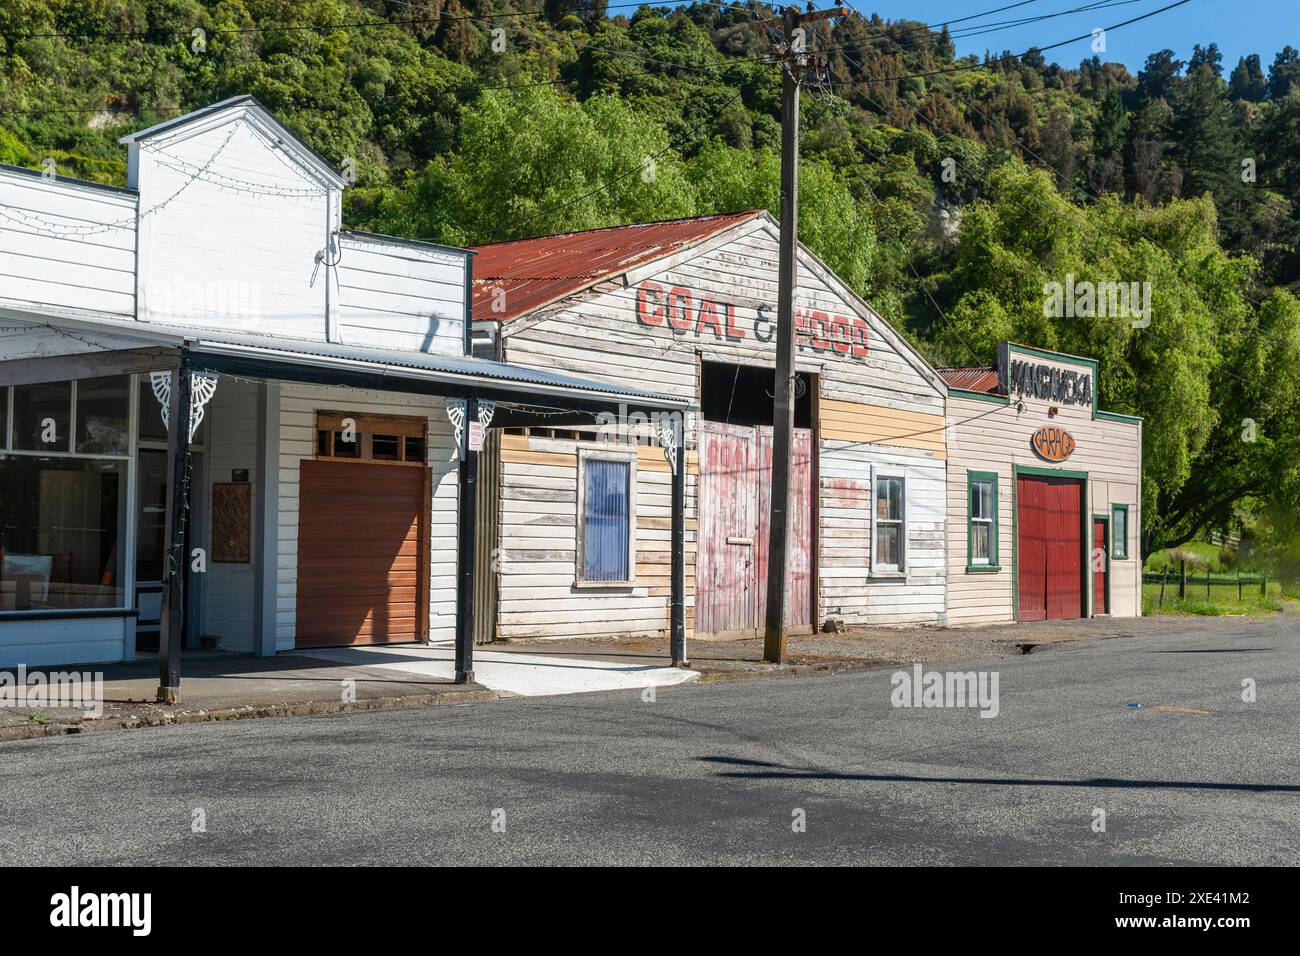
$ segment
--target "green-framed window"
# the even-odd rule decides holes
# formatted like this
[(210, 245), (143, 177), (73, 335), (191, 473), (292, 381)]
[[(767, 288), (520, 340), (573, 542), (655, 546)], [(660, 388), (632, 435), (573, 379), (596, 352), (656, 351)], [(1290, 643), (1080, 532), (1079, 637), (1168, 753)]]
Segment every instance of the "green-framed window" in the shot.
[(998, 474), (991, 472), (969, 471), (967, 496), (968, 508), (968, 551), (967, 570), (976, 572), (999, 570), (998, 545)]
[(1128, 524), (1129, 506), (1125, 504), (1113, 504), (1111, 511), (1111, 558), (1116, 559), (1128, 559)]

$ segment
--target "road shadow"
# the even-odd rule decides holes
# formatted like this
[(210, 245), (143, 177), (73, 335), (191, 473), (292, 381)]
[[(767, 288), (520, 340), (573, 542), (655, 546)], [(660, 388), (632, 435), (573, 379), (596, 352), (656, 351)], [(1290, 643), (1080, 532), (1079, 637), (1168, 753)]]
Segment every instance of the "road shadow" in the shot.
[(724, 756), (702, 756), (694, 758), (700, 762), (739, 768), (743, 767), (754, 768), (747, 770), (718, 771), (717, 776), (732, 779), (773, 779), (981, 785), (988, 786), (1020, 786), (1121, 789), (1168, 789), (1198, 791), (1236, 791), (1252, 793), (1299, 793), (1300, 785), (1126, 779), (1122, 778), (1052, 779), (1048, 778), (929, 776), (905, 774), (881, 774), (851, 773), (793, 767), (784, 765)]

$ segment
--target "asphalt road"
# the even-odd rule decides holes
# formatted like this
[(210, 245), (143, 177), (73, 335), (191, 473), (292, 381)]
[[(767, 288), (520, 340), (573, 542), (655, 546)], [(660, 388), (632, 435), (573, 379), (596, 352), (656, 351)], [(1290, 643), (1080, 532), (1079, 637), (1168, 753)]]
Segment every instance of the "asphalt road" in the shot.
[[(897, 709), (891, 706), (892, 670), (661, 688), (649, 703), (636, 691), (298, 719), (266, 719), (0, 744), (0, 864), (64, 864), (741, 863), (905, 864), (1146, 863), (1296, 864), (1300, 856), (1300, 629), (1288, 619), (1174, 623), (1161, 635), (1063, 645), (1027, 656), (978, 664), (999, 671), (999, 716), (988, 720), (975, 709)], [(1258, 701), (1242, 702), (1242, 680), (1256, 681)], [(196, 808), (206, 817), (206, 832), (191, 832)], [(1105, 810), (1105, 832), (1094, 832), (1096, 810)], [(802, 810), (807, 829), (791, 826)]]

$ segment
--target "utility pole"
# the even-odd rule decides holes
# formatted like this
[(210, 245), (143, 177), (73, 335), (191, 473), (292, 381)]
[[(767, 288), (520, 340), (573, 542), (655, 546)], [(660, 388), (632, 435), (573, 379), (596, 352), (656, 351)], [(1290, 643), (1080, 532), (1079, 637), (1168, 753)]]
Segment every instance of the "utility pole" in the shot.
[[(795, 257), (797, 242), (800, 86), (805, 74), (815, 67), (808, 51), (806, 23), (849, 13), (844, 7), (803, 13), (791, 6), (783, 11), (780, 37), (776, 39), (773, 55), (782, 69), (782, 116), (780, 222), (775, 382), (773, 420), (773, 448), (764, 647), (764, 660), (782, 664), (787, 655), (786, 594), (790, 524), (790, 492), (795, 402), (794, 394), (796, 341), (794, 322), (794, 298), (797, 282)], [(766, 30), (765, 25), (755, 24), (754, 28)]]

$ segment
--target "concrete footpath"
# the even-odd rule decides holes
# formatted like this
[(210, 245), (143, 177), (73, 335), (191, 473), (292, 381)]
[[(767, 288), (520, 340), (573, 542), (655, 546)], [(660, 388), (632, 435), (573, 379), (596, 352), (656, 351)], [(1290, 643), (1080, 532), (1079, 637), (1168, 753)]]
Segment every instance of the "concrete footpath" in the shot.
[[(990, 659), (1040, 652), (1062, 642), (1219, 630), (1225, 623), (1223, 618), (1160, 617), (1139, 619), (1100, 619), (972, 628), (858, 628), (843, 633), (796, 636), (789, 641), (789, 661), (781, 666), (763, 662), (763, 640), (688, 641), (689, 668), (672, 668), (662, 639), (579, 639), (504, 643), (475, 649), (475, 684), (452, 684), (454, 652), (450, 644), (375, 646), (304, 650), (262, 659), (214, 652), (187, 652), (183, 658), (181, 702), (173, 707), (156, 703), (157, 661), (51, 668), (104, 673), (103, 712), (90, 718), (81, 709), (0, 706), (0, 741), (103, 730), (258, 717), (293, 716), (464, 703), (516, 696), (543, 696), (676, 685), (690, 681), (708, 682), (823, 673), (925, 663)], [(1233, 619), (1233, 623), (1248, 628), (1271, 618)]]

